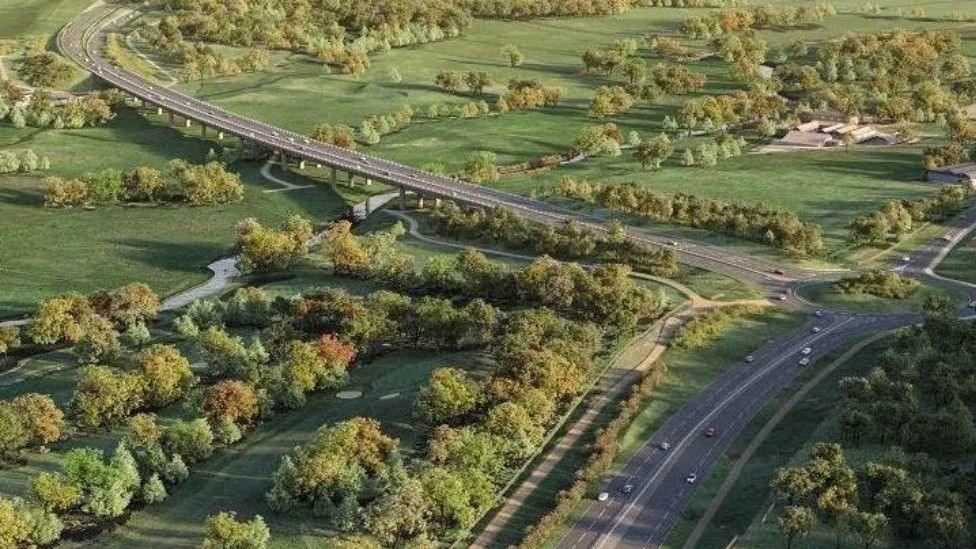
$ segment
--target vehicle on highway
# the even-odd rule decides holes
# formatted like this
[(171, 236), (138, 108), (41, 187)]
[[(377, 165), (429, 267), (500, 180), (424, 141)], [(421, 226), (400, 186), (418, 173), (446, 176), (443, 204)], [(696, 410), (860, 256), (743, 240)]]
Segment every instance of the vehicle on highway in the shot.
[(907, 255), (903, 256), (902, 256), (901, 260), (906, 263), (911, 261), (911, 257)]
[(755, 358), (753, 355), (749, 355), (744, 358), (746, 363), (750, 363), (754, 362)]
[(710, 438), (715, 436), (717, 431), (715, 427), (714, 426), (710, 426), (706, 428), (704, 432), (704, 436)]
[(802, 349), (801, 354), (805, 356), (810, 355), (812, 351), (813, 350), (809, 347), (806, 347)]
[(816, 317), (823, 317), (824, 314), (822, 310), (816, 310), (815, 313), (814, 313)]
[(777, 297), (777, 299), (780, 301), (786, 301), (788, 297), (787, 294), (782, 294)]
[(664, 441), (659, 444), (659, 449), (663, 451), (668, 451), (671, 447), (669, 443), (670, 442)]
[(632, 484), (626, 484), (623, 488), (623, 493), (628, 494), (629, 494), (633, 491), (634, 485)]
[(690, 484), (694, 484), (697, 480), (697, 474), (695, 472), (689, 473), (686, 478), (686, 482)]
[(772, 271), (773, 273), (774, 274), (782, 276), (786, 274), (786, 272), (782, 269), (777, 268)]
[(976, 300), (969, 302), (969, 307), (972, 308), (976, 309)]
[(609, 493), (607, 492), (600, 492), (597, 497), (598, 501), (603, 502), (607, 501), (609, 498)]
[(813, 332), (811, 333), (819, 333), (821, 330), (822, 329), (818, 326), (814, 326), (811, 331)]
[(676, 241), (671, 241), (670, 240), (669, 245), (673, 247), (677, 247), (678, 246), (678, 242)]
[(810, 361), (809, 357), (804, 357), (799, 360), (798, 364), (801, 366), (807, 366), (810, 362)]

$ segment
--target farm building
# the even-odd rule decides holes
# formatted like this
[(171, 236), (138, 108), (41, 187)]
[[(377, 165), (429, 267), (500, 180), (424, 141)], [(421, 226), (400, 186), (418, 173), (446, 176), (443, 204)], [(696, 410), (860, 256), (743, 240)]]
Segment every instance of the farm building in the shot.
[(858, 145), (873, 146), (890, 146), (901, 142), (897, 135), (883, 133), (868, 125), (859, 125), (855, 118), (849, 121), (817, 120), (799, 124), (773, 144), (784, 146), (813, 147), (834, 147), (850, 142)]
[(929, 182), (937, 183), (956, 184), (968, 184), (976, 189), (976, 162), (955, 165), (932, 169), (928, 169), (927, 178)]

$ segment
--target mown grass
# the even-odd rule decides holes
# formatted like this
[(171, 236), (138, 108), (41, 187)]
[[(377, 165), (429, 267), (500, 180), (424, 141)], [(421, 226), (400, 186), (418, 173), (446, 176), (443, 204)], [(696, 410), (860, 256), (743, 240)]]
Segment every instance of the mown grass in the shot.
[[(247, 189), (241, 203), (201, 207), (103, 207), (94, 211), (47, 209), (43, 207), (44, 182), (41, 176), (0, 176), (0, 288), (0, 317), (20, 315), (43, 298), (68, 291), (85, 291), (143, 280), (164, 296), (206, 280), (210, 275), (205, 265), (230, 253), (236, 221), (251, 216), (272, 224), (298, 212), (318, 223), (341, 215), (346, 203), (325, 186), (275, 193), (261, 192), (278, 187), (260, 177), (258, 164), (240, 162), (230, 168), (240, 173)], [(50, 173), (72, 176), (103, 168), (130, 169), (143, 164), (163, 169), (170, 158), (183, 158), (192, 162), (203, 162), (211, 143), (175, 131), (160, 123), (148, 123), (134, 112), (124, 111), (108, 127), (70, 131), (0, 128), (0, 150), (30, 148), (50, 157), (54, 166)]]
[[(883, 343), (874, 343), (857, 353), (818, 384), (808, 393), (769, 435), (749, 461), (699, 542), (701, 547), (724, 547), (735, 536), (743, 533), (754, 520), (760, 520), (769, 507), (769, 483), (776, 468), (782, 466), (821, 431), (821, 425), (831, 417), (841, 396), (836, 386), (842, 377), (864, 373), (870, 369)], [(757, 433), (791, 395), (788, 391), (768, 405), (752, 420), (696, 491), (692, 502), (666, 542), (668, 547), (681, 547), (723, 481), (732, 463), (752, 441)], [(816, 375), (818, 366), (829, 364), (843, 353), (842, 348), (824, 357), (811, 367), (803, 370), (794, 384), (798, 387)]]

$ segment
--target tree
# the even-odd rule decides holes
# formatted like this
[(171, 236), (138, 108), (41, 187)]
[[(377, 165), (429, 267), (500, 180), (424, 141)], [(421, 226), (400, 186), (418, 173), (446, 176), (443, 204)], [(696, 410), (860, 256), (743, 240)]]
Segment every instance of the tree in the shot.
[(81, 325), (81, 319), (92, 312), (88, 300), (82, 295), (73, 293), (45, 300), (32, 315), (32, 320), (28, 329), (28, 334), (33, 342), (40, 344), (54, 344), (64, 341), (71, 343), (77, 343), (85, 335)]
[(461, 85), (461, 76), (455, 71), (440, 71), (435, 78), (435, 82), (441, 89), (452, 92), (457, 91)]
[(20, 418), (25, 428), (29, 438), (28, 445), (34, 447), (42, 446), (60, 440), (64, 414), (56, 405), (50, 396), (37, 393), (28, 393), (14, 398), (10, 401)]
[(508, 44), (501, 47), (502, 54), (512, 68), (521, 66), (524, 61), (524, 56), (520, 50), (514, 45)]
[(628, 58), (623, 65), (623, 75), (627, 78), (630, 85), (635, 87), (643, 84), (647, 76), (647, 67), (645, 62), (639, 58), (634, 57), (632, 58)]
[(203, 407), (205, 415), (214, 422), (225, 420), (248, 423), (258, 414), (258, 400), (254, 390), (251, 386), (237, 380), (222, 380), (208, 389)]
[(58, 539), (64, 526), (57, 516), (19, 498), (8, 499), (0, 497), (0, 547), (31, 547), (48, 545)]
[(420, 392), (418, 396), (418, 409), (420, 414), (427, 423), (433, 425), (457, 421), (473, 411), (480, 403), (481, 397), (478, 385), (467, 377), (467, 373), (460, 369), (449, 367), (440, 367), (433, 372), (428, 383)]
[(144, 402), (145, 381), (140, 374), (119, 371), (107, 366), (93, 365), (83, 368), (71, 404), (75, 419), (82, 428), (94, 428), (115, 424), (126, 418)]
[(423, 534), (428, 529), (426, 500), (422, 484), (414, 478), (407, 478), (402, 483), (397, 485), (391, 493), (379, 499), (369, 510), (366, 520), (366, 527), (371, 534), (385, 544), (394, 547), (400, 547), (404, 541), (412, 540)]
[(124, 178), (124, 186), (127, 197), (131, 200), (154, 201), (158, 198), (166, 184), (160, 171), (150, 167), (139, 167), (127, 173)]
[(215, 515), (210, 515), (206, 520), (206, 528), (204, 538), (201, 544), (201, 549), (264, 549), (271, 537), (269, 529), (261, 516), (257, 515), (249, 521), (238, 520), (235, 512), (221, 512)]
[(182, 399), (197, 382), (196, 376), (192, 372), (189, 362), (179, 351), (175, 346), (157, 344), (143, 351), (138, 358), (139, 368), (145, 384), (145, 404), (153, 408), (159, 408)]
[(168, 495), (165, 487), (158, 474), (153, 474), (150, 478), (143, 483), (140, 492), (140, 498), (145, 504), (149, 505), (163, 501), (167, 498)]
[(253, 218), (246, 219), (238, 223), (235, 249), (240, 255), (239, 265), (246, 270), (260, 271), (280, 269), (286, 267), (308, 252), (309, 243), (313, 234), (311, 221), (299, 215), (293, 215), (287, 219), (279, 230), (264, 227)]
[(624, 113), (629, 110), (634, 103), (633, 97), (622, 86), (601, 86), (597, 91), (596, 95), (590, 105), (588, 113), (591, 116), (601, 117)]
[(0, 326), (0, 357), (11, 350), (19, 347), (21, 343), (20, 338), (20, 329), (16, 326)]
[(163, 448), (170, 454), (177, 454), (191, 463), (201, 461), (210, 457), (213, 451), (214, 435), (207, 421), (201, 418), (188, 421), (177, 421), (169, 425), (165, 430), (162, 437)]
[(72, 64), (60, 56), (52, 52), (32, 53), (22, 60), (18, 67), (18, 71), (25, 82), (35, 87), (44, 88), (57, 88), (69, 82), (78, 72)]
[(496, 165), (497, 157), (495, 153), (487, 151), (478, 151), (468, 156), (461, 168), (461, 172), (465, 178), (475, 183), (492, 182), (497, 181), (501, 175)]
[(63, 512), (74, 507), (80, 502), (82, 495), (81, 489), (78, 485), (68, 481), (66, 477), (60, 473), (40, 472), (31, 483), (31, 492), (45, 509), (51, 512)]
[(886, 516), (882, 513), (858, 512), (853, 515), (852, 520), (853, 530), (860, 540), (865, 549), (870, 549), (873, 544), (880, 538), (887, 526), (888, 520)]
[(645, 170), (649, 167), (655, 169), (659, 169), (664, 161), (672, 155), (674, 150), (670, 140), (667, 135), (662, 133), (651, 139), (645, 140), (636, 147), (634, 154), (635, 158), (640, 161), (642, 166)]
[(485, 88), (491, 85), (491, 80), (487, 72), (483, 71), (470, 71), (465, 74), (465, 82), (471, 92), (478, 95), (482, 94)]
[(791, 549), (796, 538), (806, 536), (814, 524), (815, 518), (814, 512), (810, 509), (806, 507), (792, 506), (788, 506), (778, 520), (777, 523), (781, 531), (787, 537), (787, 549)]

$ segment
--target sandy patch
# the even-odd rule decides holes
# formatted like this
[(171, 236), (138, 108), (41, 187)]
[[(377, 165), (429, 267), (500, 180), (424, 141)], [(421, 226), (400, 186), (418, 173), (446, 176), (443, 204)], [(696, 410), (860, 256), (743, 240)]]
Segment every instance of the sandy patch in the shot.
[(387, 400), (399, 397), (401, 393), (397, 392), (393, 392), (395, 393), (391, 393), (383, 395), (379, 397), (379, 400)]
[(336, 394), (336, 397), (342, 399), (354, 399), (359, 398), (363, 395), (361, 391), (351, 390), (341, 391)]

